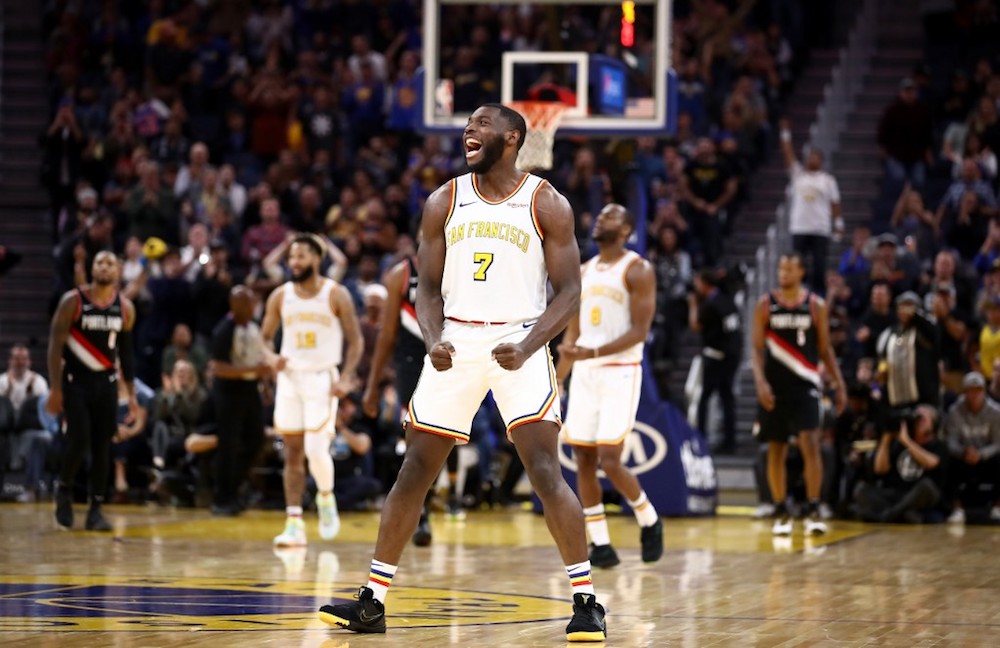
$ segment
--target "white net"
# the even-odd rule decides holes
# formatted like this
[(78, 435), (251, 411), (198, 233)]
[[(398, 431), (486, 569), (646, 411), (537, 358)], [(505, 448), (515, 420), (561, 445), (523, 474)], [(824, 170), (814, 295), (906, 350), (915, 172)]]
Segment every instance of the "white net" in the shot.
[(569, 107), (561, 103), (530, 101), (508, 103), (509, 107), (521, 113), (525, 119), (528, 130), (522, 147), (518, 154), (517, 166), (519, 170), (526, 172), (551, 169), (553, 164), (553, 150), (555, 135), (564, 114)]

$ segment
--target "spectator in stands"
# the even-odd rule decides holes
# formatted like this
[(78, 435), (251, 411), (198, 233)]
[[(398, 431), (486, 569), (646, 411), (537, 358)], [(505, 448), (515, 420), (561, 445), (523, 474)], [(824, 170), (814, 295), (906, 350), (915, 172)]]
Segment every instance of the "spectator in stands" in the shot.
[(801, 254), (803, 259), (810, 258), (808, 281), (810, 288), (819, 295), (824, 296), (828, 246), (831, 234), (839, 238), (844, 234), (844, 222), (841, 216), (840, 193), (836, 179), (830, 174), (823, 170), (823, 157), (821, 152), (815, 149), (808, 151), (804, 167), (797, 159), (792, 140), (790, 120), (781, 120), (780, 139), (786, 167), (791, 177), (792, 201), (789, 218), (789, 230), (792, 235), (794, 248)]
[(138, 406), (135, 410), (134, 416), (130, 416), (129, 402), (130, 398), (129, 390), (118, 366), (118, 396), (117, 429), (113, 437), (111, 450), (113, 461), (114, 494), (111, 499), (111, 503), (125, 503), (129, 501), (129, 468), (134, 474), (136, 468), (148, 464), (148, 440), (146, 433), (150, 410), (154, 396), (153, 390), (136, 376), (134, 383), (135, 398)]
[(890, 222), (891, 232), (900, 240), (904, 241), (909, 237), (914, 237), (916, 241), (917, 253), (920, 258), (928, 258), (933, 255), (938, 246), (939, 232), (937, 219), (934, 213), (925, 206), (922, 194), (916, 190), (907, 182), (904, 187), (894, 208)]
[(940, 521), (941, 517), (938, 511), (943, 495), (947, 446), (937, 439), (937, 411), (929, 405), (921, 405), (915, 410), (911, 420), (904, 419), (896, 422), (893, 429), (882, 433), (873, 461), (874, 482), (865, 481), (859, 482), (854, 492), (860, 517), (865, 521), (918, 523)]
[(192, 299), (197, 316), (195, 326), (195, 339), (204, 345), (208, 344), (214, 328), (229, 310), (229, 292), (233, 285), (238, 282), (229, 264), (229, 255), (228, 246), (220, 239), (213, 239), (209, 245), (209, 261), (201, 267), (192, 287)]
[(306, 184), (301, 187), (298, 194), (298, 199), (290, 219), (290, 227), (297, 232), (323, 233), (325, 216), (326, 211), (322, 205), (320, 193), (315, 186)]
[(171, 191), (162, 185), (159, 165), (152, 161), (145, 161), (140, 168), (140, 182), (131, 190), (126, 201), (125, 209), (128, 216), (130, 226), (129, 233), (144, 241), (151, 237), (158, 237), (169, 244), (176, 245), (180, 240), (179, 218), (175, 209)]
[(331, 450), (334, 460), (335, 476), (334, 491), (339, 511), (367, 510), (370, 499), (382, 492), (382, 485), (373, 473), (372, 439), (369, 433), (364, 430), (365, 420), (354, 398), (345, 398), (340, 401), (337, 414), (336, 435)]
[(81, 159), (86, 141), (85, 136), (74, 115), (72, 99), (67, 97), (61, 100), (52, 122), (40, 138), (40, 143), (43, 149), (42, 180), (49, 192), (51, 221), (51, 233), (53, 242), (58, 241), (58, 214), (67, 206), (72, 204), (75, 188), (81, 172)]
[(88, 223), (98, 211), (99, 205), (98, 194), (94, 189), (86, 185), (76, 192), (76, 211), (70, 209), (71, 205), (66, 205), (66, 209), (59, 213), (58, 233), (59, 240), (64, 240), (78, 234), (86, 229)]
[(868, 308), (860, 319), (858, 327), (855, 332), (855, 341), (860, 344), (861, 357), (874, 359), (877, 355), (876, 344), (884, 331), (896, 323), (895, 313), (892, 309), (892, 296), (890, 287), (886, 282), (881, 281), (873, 284), (870, 291), (870, 303)]
[(934, 316), (940, 341), (941, 363), (941, 383), (946, 392), (954, 394), (960, 392), (963, 376), (970, 370), (966, 349), (970, 320), (970, 316), (956, 306), (956, 291), (953, 283), (940, 283), (935, 285), (934, 290), (927, 295), (928, 311)]
[(193, 200), (200, 194), (205, 183), (205, 173), (210, 168), (208, 147), (202, 142), (197, 142), (191, 147), (188, 157), (188, 162), (180, 168), (173, 186), (174, 197), (180, 200), (186, 199)]
[(948, 522), (961, 524), (966, 521), (965, 509), (975, 507), (989, 507), (989, 520), (996, 522), (1000, 521), (1000, 437), (1000, 407), (986, 396), (986, 382), (984, 376), (976, 371), (965, 375), (962, 385), (964, 393), (950, 408), (944, 424), (952, 463), (950, 492), (953, 507)]
[(143, 371), (139, 374), (149, 383), (159, 381), (162, 371), (162, 350), (171, 338), (178, 323), (183, 323), (190, 326), (194, 316), (192, 305), (190, 285), (183, 277), (179, 253), (175, 248), (170, 248), (160, 261), (162, 276), (151, 277), (147, 285), (151, 298), (152, 308), (142, 322), (140, 343), (137, 347), (137, 361), (141, 358)]
[(979, 167), (974, 160), (963, 160), (961, 178), (952, 183), (942, 199), (935, 216), (937, 226), (940, 230), (945, 241), (957, 249), (964, 256), (971, 258), (975, 254), (988, 231), (989, 220), (997, 214), (997, 203), (996, 196), (991, 185), (983, 180)]
[(607, 202), (611, 201), (611, 181), (606, 171), (598, 166), (596, 157), (592, 149), (587, 146), (582, 146), (575, 152), (572, 166), (561, 181), (565, 187), (564, 194), (569, 201), (576, 215), (576, 234), (582, 250), (589, 249), (589, 236), (592, 229), (594, 216)]
[(279, 201), (275, 198), (265, 198), (260, 204), (260, 213), (261, 223), (249, 228), (243, 236), (241, 252), (243, 261), (250, 264), (262, 259), (285, 240), (289, 229), (281, 221), (281, 214)]
[[(170, 164), (181, 165), (188, 159), (192, 148), (190, 141), (186, 138), (183, 132), (183, 123), (179, 116), (171, 116), (166, 122), (162, 135), (154, 141), (150, 149), (151, 158), (162, 164)], [(183, 173), (187, 166), (181, 167)], [(180, 180), (181, 174), (179, 174), (178, 181)]]
[(867, 226), (862, 225), (855, 228), (852, 234), (852, 241), (850, 247), (842, 254), (837, 270), (851, 285), (857, 285), (860, 280), (866, 281), (871, 271), (871, 265), (866, 254), (866, 249), (871, 238), (871, 231)]
[(678, 352), (678, 342), (687, 324), (687, 293), (693, 279), (691, 259), (687, 252), (680, 248), (677, 232), (674, 228), (667, 226), (659, 230), (658, 245), (649, 247), (648, 256), (656, 271), (657, 307), (654, 317), (653, 330), (652, 364), (662, 398), (669, 398), (669, 372)]
[(174, 328), (171, 338), (171, 343), (164, 348), (162, 360), (162, 375), (165, 380), (172, 374), (175, 363), (182, 360), (189, 363), (194, 367), (197, 377), (205, 376), (208, 363), (208, 355), (203, 346), (193, 339), (191, 328), (187, 324), (179, 323)]
[(936, 407), (939, 399), (939, 371), (938, 364), (941, 358), (940, 342), (936, 325), (920, 311), (921, 301), (915, 292), (907, 291), (896, 298), (896, 323), (882, 332), (877, 342), (877, 350), (886, 393), (886, 404), (893, 412), (900, 412), (919, 404), (928, 404)]
[(232, 164), (225, 164), (220, 168), (218, 178), (220, 191), (227, 199), (228, 207), (233, 215), (238, 221), (241, 217), (247, 203), (247, 195), (246, 188), (236, 180), (235, 169)]
[(871, 263), (870, 281), (885, 281), (891, 286), (894, 294), (899, 294), (917, 289), (920, 276), (919, 260), (904, 247), (899, 246), (896, 237), (891, 234), (884, 234), (878, 237)]
[(180, 253), (183, 277), (189, 282), (193, 282), (200, 272), (202, 266), (209, 261), (209, 238), (208, 229), (203, 223), (196, 223), (188, 229), (187, 236), (188, 244), (181, 248)]
[[(42, 483), (44, 459), (54, 436), (44, 427), (39, 416), (39, 401), (47, 396), (49, 389), (47, 381), (39, 374), (32, 371), (29, 349), (24, 344), (13, 344), (10, 349), (7, 371), (0, 375), (0, 445), (0, 477), (5, 473), (8, 467), (15, 471), (25, 470), (23, 501), (33, 501), (38, 494), (47, 492), (47, 486)], [(0, 479), (0, 490), (4, 480)]]
[(157, 392), (152, 411), (152, 437), (151, 442), (153, 466), (158, 470), (176, 469), (185, 454), (185, 438), (197, 430), (203, 406), (207, 399), (207, 393), (200, 383), (197, 370), (191, 362), (179, 358), (168, 373), (164, 374), (161, 387)]
[(933, 127), (930, 110), (919, 99), (915, 82), (912, 78), (907, 77), (900, 82), (898, 98), (882, 115), (878, 130), (878, 142), (885, 165), (886, 173), (889, 179), (901, 185), (908, 180), (915, 188), (922, 188), (926, 182), (927, 166), (934, 161), (931, 150)]
[(978, 371), (983, 374), (988, 383), (993, 383), (1000, 373), (1000, 298), (994, 296), (985, 303), (986, 318), (978, 337), (979, 363)]
[(737, 193), (737, 178), (732, 175), (728, 167), (717, 158), (715, 144), (709, 138), (699, 138), (697, 146), (697, 155), (687, 164), (681, 183), (681, 197), (687, 209), (686, 217), (692, 228), (702, 245), (702, 265), (715, 266), (721, 258), (723, 250), (723, 231), (727, 214), (726, 209)]
[(88, 282), (94, 258), (100, 251), (112, 249), (113, 218), (109, 214), (98, 213), (88, 221), (84, 231), (63, 242), (57, 252), (56, 269), (59, 281), (58, 290), (61, 292)]

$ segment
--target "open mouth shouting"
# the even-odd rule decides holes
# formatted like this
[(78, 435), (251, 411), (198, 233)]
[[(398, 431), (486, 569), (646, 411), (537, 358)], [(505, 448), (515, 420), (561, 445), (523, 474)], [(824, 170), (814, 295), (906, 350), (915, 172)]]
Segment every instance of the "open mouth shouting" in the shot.
[(482, 157), (482, 151), (483, 145), (481, 141), (470, 137), (465, 139), (466, 157), (467, 161), (472, 162), (476, 161)]

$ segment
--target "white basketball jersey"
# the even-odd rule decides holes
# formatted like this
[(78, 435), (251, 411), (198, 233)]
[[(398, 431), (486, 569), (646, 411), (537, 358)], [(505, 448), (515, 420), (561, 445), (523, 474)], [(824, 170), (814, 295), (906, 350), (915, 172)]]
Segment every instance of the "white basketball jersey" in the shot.
[[(627, 250), (622, 257), (610, 265), (600, 263), (599, 257), (594, 257), (582, 266), (582, 291), (579, 322), (580, 334), (576, 345), (587, 348), (598, 348), (618, 338), (631, 328), (630, 297), (626, 282), (626, 274), (632, 263), (642, 259), (635, 251)], [(639, 342), (631, 347), (615, 354), (580, 361), (590, 364), (600, 365), (640, 363), (642, 359), (643, 343)]]
[(324, 278), (317, 294), (310, 298), (297, 296), (293, 282), (284, 283), (281, 309), (282, 325), (282, 338), (280, 355), (288, 359), (288, 369), (299, 371), (325, 371), (337, 367), (341, 362), (343, 342), (343, 332), (339, 318), (333, 311), (330, 304), (331, 292), (337, 284), (333, 280)]
[(479, 192), (475, 173), (470, 173), (453, 179), (451, 185), (451, 207), (445, 225), (446, 250), (441, 289), (446, 317), (462, 321), (499, 323), (524, 322), (537, 319), (546, 308), (546, 290), (547, 276), (542, 245), (544, 235), (534, 215), (534, 198), (545, 180), (527, 173), (509, 196), (497, 201), (486, 200)]

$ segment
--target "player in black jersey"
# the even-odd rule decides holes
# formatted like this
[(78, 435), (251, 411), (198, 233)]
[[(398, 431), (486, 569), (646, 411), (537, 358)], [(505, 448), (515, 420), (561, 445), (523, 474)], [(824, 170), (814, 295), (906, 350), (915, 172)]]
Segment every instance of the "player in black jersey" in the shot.
[[(395, 388), (400, 406), (406, 409), (418, 381), (426, 350), (416, 317), (415, 303), (418, 277), (415, 257), (409, 256), (390, 268), (385, 277), (388, 298), (383, 313), (362, 403), (364, 413), (371, 417), (377, 416), (380, 391), (379, 386), (391, 352), (394, 360), (395, 374)], [(428, 546), (432, 540), (427, 504), (433, 491), (430, 491), (412, 540), (416, 546)], [(455, 488), (458, 454), (458, 448), (454, 447), (449, 455), (447, 463), (451, 488)], [(449, 503), (450, 508), (455, 508), (455, 503)]]
[(822, 298), (803, 288), (804, 267), (799, 253), (791, 252), (780, 256), (778, 268), (778, 290), (761, 297), (756, 307), (752, 332), (752, 365), (758, 399), (760, 439), (768, 442), (768, 481), (776, 507), (776, 518), (772, 530), (775, 535), (789, 535), (793, 528), (786, 506), (787, 485), (786, 462), (789, 436), (796, 435), (803, 459), (808, 503), (805, 527), (806, 534), (823, 534), (828, 530), (817, 513), (823, 476), (818, 434), (821, 416), (821, 379), (818, 365), (821, 360), (832, 377), (836, 387), (835, 407), (839, 415), (846, 405), (846, 388), (829, 340), (828, 311)]
[(56, 522), (66, 530), (73, 526), (72, 489), (77, 470), (90, 455), (90, 506), (85, 525), (87, 530), (108, 531), (112, 529), (100, 510), (108, 484), (112, 439), (117, 429), (118, 390), (116, 362), (120, 362), (129, 397), (129, 420), (139, 411), (134, 389), (134, 360), (132, 339), (135, 311), (133, 304), (118, 293), (119, 260), (109, 250), (97, 253), (92, 266), (93, 283), (76, 288), (63, 295), (52, 321), (48, 351), (48, 365), (51, 388), (47, 409), (53, 415), (65, 410), (65, 444), (56, 496)]

